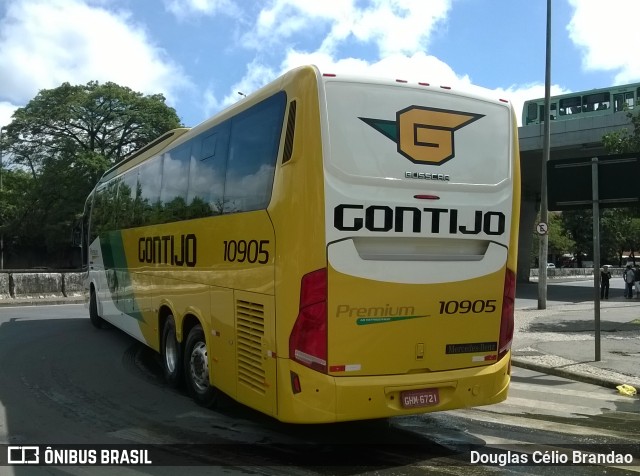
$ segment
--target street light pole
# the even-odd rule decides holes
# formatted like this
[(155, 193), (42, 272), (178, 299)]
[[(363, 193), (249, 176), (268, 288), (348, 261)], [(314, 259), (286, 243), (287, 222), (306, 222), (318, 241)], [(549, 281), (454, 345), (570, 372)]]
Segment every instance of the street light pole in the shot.
[[(550, 104), (551, 60), (551, 0), (547, 0), (546, 51), (545, 80), (544, 122), (543, 153), (541, 175), (541, 192), (540, 215), (540, 222), (548, 225), (547, 170), (547, 164), (550, 158), (550, 125), (551, 117)], [(548, 233), (545, 233), (540, 236), (539, 245), (538, 296), (538, 309), (542, 310), (546, 309), (547, 301), (547, 267), (548, 245)]]
[[(2, 138), (5, 128), (4, 126), (0, 128), (0, 195), (2, 195), (3, 189), (3, 147)], [(0, 230), (0, 270), (4, 270), (4, 232)], [(5, 226), (4, 221), (0, 226)]]

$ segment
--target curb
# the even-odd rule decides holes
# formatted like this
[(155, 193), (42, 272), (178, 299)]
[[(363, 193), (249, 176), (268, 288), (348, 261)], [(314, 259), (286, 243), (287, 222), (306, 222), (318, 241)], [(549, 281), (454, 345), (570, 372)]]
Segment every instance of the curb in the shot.
[[(622, 384), (628, 384), (640, 388), (640, 380), (636, 377), (628, 376), (611, 371), (609, 371), (577, 362), (564, 359), (566, 363), (561, 368), (543, 364), (523, 358), (516, 357), (512, 357), (512, 365), (516, 367), (548, 374), (603, 387), (613, 389)], [(566, 367), (579, 366), (583, 371), (577, 370), (573, 370)], [(596, 375), (598, 373), (603, 373), (605, 372), (612, 374), (612, 376)]]
[(69, 297), (53, 297), (41, 298), (37, 297), (29, 298), (18, 298), (0, 299), (0, 308), (5, 307), (28, 306), (42, 306), (53, 305), (76, 304), (84, 304), (87, 299), (83, 296), (73, 296)]

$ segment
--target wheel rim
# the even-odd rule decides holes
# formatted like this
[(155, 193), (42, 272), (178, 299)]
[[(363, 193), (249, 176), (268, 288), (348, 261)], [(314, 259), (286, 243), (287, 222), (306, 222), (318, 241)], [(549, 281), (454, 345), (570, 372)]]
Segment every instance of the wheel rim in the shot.
[(174, 332), (170, 331), (166, 338), (164, 356), (165, 354), (165, 364), (167, 369), (171, 374), (175, 373), (177, 367), (178, 357), (178, 350)]
[(193, 348), (190, 358), (190, 369), (191, 379), (196, 389), (200, 393), (205, 392), (209, 387), (209, 377), (207, 353), (205, 342), (197, 342)]

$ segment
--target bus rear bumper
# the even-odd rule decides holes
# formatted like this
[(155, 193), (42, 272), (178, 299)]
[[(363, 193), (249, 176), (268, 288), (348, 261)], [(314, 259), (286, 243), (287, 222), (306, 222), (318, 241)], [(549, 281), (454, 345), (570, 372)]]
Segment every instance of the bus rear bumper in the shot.
[[(507, 398), (511, 370), (510, 353), (493, 365), (433, 373), (359, 377), (334, 377), (310, 370), (294, 362), (288, 361), (290, 373), (298, 376), (302, 391), (295, 395), (288, 384), (281, 380), (280, 391), (288, 393), (278, 399), (278, 420), (295, 423), (321, 423), (382, 418), (473, 407), (498, 403)], [(417, 405), (405, 409), (402, 396), (412, 395), (407, 404)]]

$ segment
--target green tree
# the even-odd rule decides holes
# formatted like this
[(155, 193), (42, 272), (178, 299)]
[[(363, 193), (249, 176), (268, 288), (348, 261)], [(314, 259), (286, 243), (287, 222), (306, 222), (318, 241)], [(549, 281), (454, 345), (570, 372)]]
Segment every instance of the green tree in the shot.
[[(612, 208), (602, 210), (600, 220), (600, 244), (601, 262), (607, 262), (621, 264), (623, 251), (640, 251), (640, 220), (633, 217), (634, 212), (632, 209)], [(578, 261), (578, 266), (582, 265), (582, 257), (586, 255), (593, 256), (593, 222), (591, 209), (566, 211), (562, 213), (562, 220), (569, 235), (575, 242), (573, 252)]]
[[(3, 186), (7, 189), (0, 202), (0, 213), (5, 233), (16, 246), (44, 247), (49, 256), (69, 247), (73, 223), (82, 212), (86, 197), (105, 170), (167, 131), (182, 126), (175, 110), (166, 104), (162, 94), (146, 95), (110, 82), (103, 84), (92, 81), (85, 85), (73, 86), (67, 82), (54, 89), (40, 91), (25, 107), (16, 110), (2, 137), (2, 146), (5, 165), (9, 160), (16, 181), (7, 180)], [(25, 173), (31, 178), (26, 181)]]
[(631, 133), (628, 129), (624, 129), (606, 134), (602, 137), (603, 144), (606, 150), (611, 153), (625, 153), (640, 152), (640, 113), (633, 114), (632, 112), (628, 112), (627, 116), (630, 120), (633, 130)]
[[(622, 257), (624, 251), (629, 251), (635, 255), (640, 249), (640, 218), (638, 218), (640, 210), (637, 206), (633, 206), (615, 211), (608, 221), (608, 216), (603, 214), (603, 220), (609, 231), (616, 238), (610, 240), (605, 236), (602, 243), (609, 245), (609, 250), (615, 254), (618, 264), (623, 266)], [(626, 112), (633, 130), (624, 129), (603, 135), (602, 141), (605, 148), (609, 153), (629, 153), (640, 152), (640, 113)]]
[[(561, 255), (567, 253), (572, 252), (575, 246), (575, 243), (565, 228), (561, 214), (551, 212), (548, 216), (548, 251), (550, 255)], [(539, 236), (535, 230), (533, 230), (534, 236), (532, 243), (532, 249), (531, 264), (535, 263), (538, 256), (539, 246)], [(538, 216), (536, 223), (540, 221)]]

